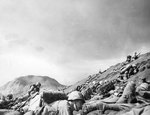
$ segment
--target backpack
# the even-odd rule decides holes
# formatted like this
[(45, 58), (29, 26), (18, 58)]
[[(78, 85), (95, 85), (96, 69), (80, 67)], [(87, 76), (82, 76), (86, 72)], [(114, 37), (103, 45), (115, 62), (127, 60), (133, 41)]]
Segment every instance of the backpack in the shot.
[[(30, 105), (33, 105), (29, 107), (29, 111), (30, 110), (34, 111), (35, 115), (42, 115), (42, 114), (46, 108), (44, 107), (47, 105), (49, 105), (54, 102), (60, 100), (67, 100), (68, 98), (68, 97), (65, 93), (58, 91), (44, 91), (40, 94), (42, 95), (38, 95), (35, 97), (30, 101)], [(56, 115), (57, 112), (52, 111), (52, 114), (53, 115), (53, 114)]]
[(67, 94), (64, 93), (59, 91), (43, 91), (42, 96), (41, 96), (44, 102), (48, 104), (52, 103), (59, 100), (67, 100), (68, 98)]

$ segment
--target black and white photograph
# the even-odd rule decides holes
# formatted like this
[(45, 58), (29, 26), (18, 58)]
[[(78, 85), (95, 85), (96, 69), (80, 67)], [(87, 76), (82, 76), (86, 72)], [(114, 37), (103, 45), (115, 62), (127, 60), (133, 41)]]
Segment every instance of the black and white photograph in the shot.
[(0, 0), (0, 115), (150, 115), (150, 0)]

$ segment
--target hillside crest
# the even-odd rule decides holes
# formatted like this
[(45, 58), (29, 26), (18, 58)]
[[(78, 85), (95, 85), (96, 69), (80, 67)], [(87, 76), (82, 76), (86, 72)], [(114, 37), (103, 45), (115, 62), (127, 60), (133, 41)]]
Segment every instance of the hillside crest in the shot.
[(42, 90), (58, 90), (64, 87), (65, 87), (65, 86), (61, 84), (57, 81), (54, 79), (47, 76), (38, 76), (32, 75), (28, 75), (26, 76), (22, 76), (17, 78), (12, 81), (9, 82), (4, 85), (5, 86), (0, 87), (0, 90), (1, 94), (6, 95), (10, 93), (14, 94), (14, 95), (18, 96), (26, 94), (28, 90), (31, 85), (37, 82), (40, 82), (42, 84), (41, 89)]

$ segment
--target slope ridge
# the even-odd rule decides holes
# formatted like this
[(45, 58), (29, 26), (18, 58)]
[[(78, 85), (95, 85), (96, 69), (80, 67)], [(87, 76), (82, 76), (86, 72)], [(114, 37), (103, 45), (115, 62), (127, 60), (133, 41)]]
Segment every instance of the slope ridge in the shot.
[(17, 78), (12, 81), (10, 81), (4, 85), (5, 86), (0, 87), (0, 90), (1, 94), (6, 95), (10, 93), (15, 94), (13, 95), (18, 96), (26, 94), (26, 93), (28, 90), (31, 84), (33, 84), (37, 82), (40, 82), (42, 84), (41, 89), (42, 90), (58, 90), (64, 87), (65, 87), (65, 86), (61, 84), (57, 81), (54, 79), (47, 76), (41, 76), (30, 75), (26, 76), (22, 76)]

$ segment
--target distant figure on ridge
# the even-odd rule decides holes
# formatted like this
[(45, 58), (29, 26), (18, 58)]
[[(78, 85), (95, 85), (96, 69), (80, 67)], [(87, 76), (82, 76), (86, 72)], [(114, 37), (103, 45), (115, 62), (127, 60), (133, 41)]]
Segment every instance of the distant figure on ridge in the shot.
[(132, 56), (133, 60), (134, 60), (138, 59), (140, 55), (140, 52), (138, 55), (137, 52), (135, 52), (133, 58)]

